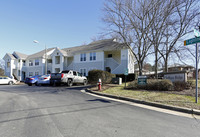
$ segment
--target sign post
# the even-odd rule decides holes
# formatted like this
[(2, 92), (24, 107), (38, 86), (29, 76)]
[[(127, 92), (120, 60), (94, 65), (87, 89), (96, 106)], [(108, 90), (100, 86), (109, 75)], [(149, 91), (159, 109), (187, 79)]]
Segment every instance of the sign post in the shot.
[(196, 42), (196, 97), (195, 102), (198, 103), (198, 46)]
[(184, 41), (184, 46), (194, 44), (196, 44), (196, 94), (195, 103), (198, 103), (198, 47), (197, 43), (200, 43), (200, 32), (198, 30), (194, 29), (195, 38), (189, 39)]
[(128, 72), (128, 69), (129, 68), (125, 69), (124, 76), (125, 74), (125, 87), (126, 89), (126, 84)]

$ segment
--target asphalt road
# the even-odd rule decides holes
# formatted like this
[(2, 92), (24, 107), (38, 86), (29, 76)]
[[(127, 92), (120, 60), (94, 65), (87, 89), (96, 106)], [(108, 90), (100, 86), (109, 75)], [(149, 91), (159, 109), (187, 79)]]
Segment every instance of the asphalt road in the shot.
[(42, 87), (35, 87), (37, 86), (30, 87), (26, 85), (16, 85), (10, 86), (4, 85), (0, 85), (0, 137), (191, 137), (189, 136), (200, 137), (200, 120), (194, 118), (190, 118), (163, 113), (130, 105), (115, 101), (100, 98), (80, 92), (80, 90), (86, 88), (84, 87), (78, 86), (70, 88), (66, 87), (50, 87), (46, 86)]

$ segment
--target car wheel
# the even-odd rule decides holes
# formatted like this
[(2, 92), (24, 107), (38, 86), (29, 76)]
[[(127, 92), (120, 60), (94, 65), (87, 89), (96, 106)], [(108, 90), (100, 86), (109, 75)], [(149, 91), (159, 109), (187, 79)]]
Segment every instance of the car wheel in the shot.
[(73, 84), (73, 81), (70, 79), (68, 79), (67, 84), (70, 88)]
[(38, 82), (37, 83), (36, 81), (35, 86), (38, 86)]
[(12, 85), (13, 85), (13, 82), (11, 81), (7, 84)]
[(32, 84), (28, 84), (28, 86), (32, 86)]
[(84, 80), (83, 85), (87, 86), (85, 85), (87, 85), (87, 80)]

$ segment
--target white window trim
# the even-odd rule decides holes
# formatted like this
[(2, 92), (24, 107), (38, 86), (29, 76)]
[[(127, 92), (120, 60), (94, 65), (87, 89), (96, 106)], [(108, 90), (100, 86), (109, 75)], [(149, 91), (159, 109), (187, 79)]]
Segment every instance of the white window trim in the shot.
[(84, 70), (85, 69), (85, 76), (87, 76), (87, 68), (81, 68), (79, 70), (80, 74), (82, 74), (84, 76), (81, 72), (81, 70)]
[[(97, 59), (96, 52), (90, 52), (89, 56), (90, 55), (89, 61), (96, 61)], [(94, 58), (95, 56), (95, 60)], [(92, 58), (91, 59), (91, 57), (92, 57)]]
[[(87, 60), (87, 54), (85, 53), (81, 53), (80, 56), (80, 62), (86, 62)], [(83, 60), (82, 61), (82, 59), (83, 59)], [(84, 59), (85, 59), (85, 60), (84, 61)]]

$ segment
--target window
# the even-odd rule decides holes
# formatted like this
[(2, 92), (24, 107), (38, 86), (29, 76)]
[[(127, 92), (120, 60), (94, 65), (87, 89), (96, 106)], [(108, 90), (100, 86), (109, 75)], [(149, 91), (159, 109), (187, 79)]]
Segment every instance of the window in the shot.
[(78, 76), (82, 76), (81, 75), (78, 71)]
[(35, 72), (35, 75), (39, 75), (39, 72)]
[(86, 69), (80, 69), (80, 73), (84, 76), (86, 76)]
[(33, 61), (31, 60), (29, 60), (29, 66), (33, 66)]
[(77, 74), (74, 70), (73, 72), (73, 75), (76, 76), (77, 76)]
[(55, 73), (59, 73), (60, 72), (60, 68), (55, 68)]
[(7, 62), (7, 68), (11, 67), (10, 66), (10, 62)]
[(29, 77), (33, 76), (33, 72), (29, 72)]
[(47, 62), (48, 63), (52, 63), (52, 59), (48, 59)]
[(55, 64), (60, 64), (60, 56), (55, 56)]
[(108, 54), (108, 58), (112, 58), (112, 54)]
[(86, 61), (86, 53), (84, 53), (80, 55), (80, 61)]
[(95, 60), (96, 60), (96, 52), (92, 52), (94, 53), (90, 53), (90, 61)]
[(39, 64), (39, 59), (36, 59), (35, 62), (35, 66), (38, 66)]
[(26, 64), (25, 60), (21, 61), (23, 62), (23, 66), (26, 66)]

